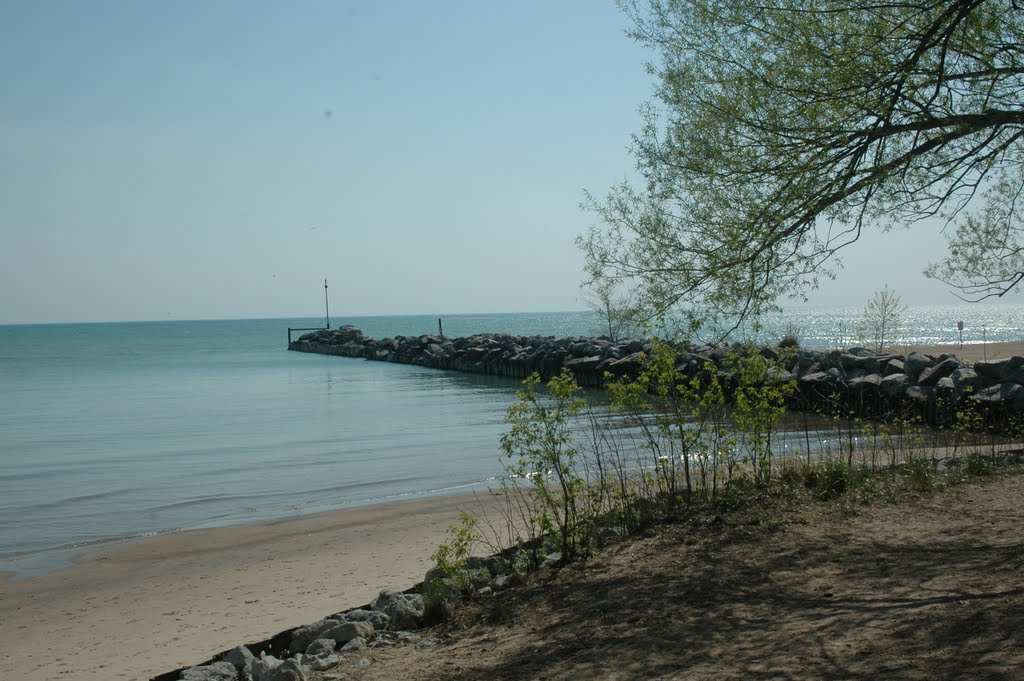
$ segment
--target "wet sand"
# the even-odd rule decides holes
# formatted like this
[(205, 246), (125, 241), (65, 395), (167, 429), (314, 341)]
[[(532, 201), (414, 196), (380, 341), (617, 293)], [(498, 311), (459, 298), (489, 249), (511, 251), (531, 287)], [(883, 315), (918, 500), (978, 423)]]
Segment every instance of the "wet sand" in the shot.
[(79, 557), (73, 566), (37, 577), (0, 584), (0, 662), (3, 677), (24, 681), (142, 679), (205, 660), (236, 645), (255, 642), (330, 614), (369, 603), (384, 588), (405, 589), (420, 581), (431, 564), (429, 558), (458, 516), (458, 508), (479, 508), (478, 500), (466, 495), (368, 506), (271, 523), (189, 531), (147, 538)]

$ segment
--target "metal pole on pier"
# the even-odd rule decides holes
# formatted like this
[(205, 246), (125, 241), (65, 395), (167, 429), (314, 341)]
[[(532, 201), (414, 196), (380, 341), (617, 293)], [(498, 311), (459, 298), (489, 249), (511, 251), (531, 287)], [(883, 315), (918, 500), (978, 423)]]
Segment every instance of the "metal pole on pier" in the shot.
[(325, 328), (330, 329), (329, 308), (328, 289), (328, 285), (326, 277), (324, 281), (325, 297), (326, 326)]
[(438, 318), (438, 323), (439, 335), (442, 339), (444, 338), (441, 318)]

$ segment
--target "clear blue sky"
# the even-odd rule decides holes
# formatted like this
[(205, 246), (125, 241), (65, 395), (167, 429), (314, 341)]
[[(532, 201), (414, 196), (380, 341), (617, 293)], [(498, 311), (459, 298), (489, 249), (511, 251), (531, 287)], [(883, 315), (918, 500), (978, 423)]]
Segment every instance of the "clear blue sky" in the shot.
[[(626, 19), (610, 0), (381, 2), (49, 2), (0, 0), (0, 323), (320, 315), (322, 278), (330, 279), (333, 314), (340, 315), (578, 310), (582, 259), (573, 242), (594, 218), (579, 209), (584, 188), (598, 194), (633, 172), (628, 139), (639, 127), (638, 107), (652, 88), (642, 66), (649, 54), (624, 36)], [(925, 282), (919, 271), (943, 246), (932, 229), (896, 238), (866, 239), (849, 252), (847, 272), (814, 301), (859, 304), (887, 282), (909, 303), (952, 302), (941, 285)]]

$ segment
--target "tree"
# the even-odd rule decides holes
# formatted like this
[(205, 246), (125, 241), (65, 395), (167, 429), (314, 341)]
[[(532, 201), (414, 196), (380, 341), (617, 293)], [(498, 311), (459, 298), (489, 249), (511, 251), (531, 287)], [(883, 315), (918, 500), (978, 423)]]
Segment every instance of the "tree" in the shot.
[(614, 342), (637, 335), (642, 327), (646, 317), (635, 300), (635, 296), (629, 291), (621, 292), (615, 282), (608, 280), (599, 280), (592, 283), (590, 287), (584, 289), (583, 299), (588, 308), (598, 316), (602, 329), (610, 341)]
[[(621, 4), (634, 23), (630, 35), (656, 52), (658, 62), (647, 65), (657, 83), (653, 99), (643, 108), (645, 123), (631, 146), (643, 181), (639, 188), (625, 181), (599, 200), (588, 194), (585, 203), (601, 220), (579, 239), (590, 278), (639, 281), (644, 303), (662, 314), (677, 308), (701, 318), (742, 320), (772, 309), (782, 296), (801, 298), (824, 277), (834, 276), (835, 254), (870, 228), (888, 229), (939, 215), (957, 231), (948, 258), (929, 273), (966, 288), (1000, 295), (1020, 281), (1024, 269), (1015, 199), (1024, 186), (1024, 9), (1016, 0), (911, 0), (880, 3), (791, 0), (651, 0), (645, 8), (628, 0)], [(1004, 266), (994, 272), (981, 265), (994, 261)]]
[(884, 289), (875, 293), (865, 306), (863, 314), (863, 324), (866, 335), (874, 341), (875, 348), (879, 351), (888, 346), (896, 339), (902, 317), (906, 310), (899, 297), (886, 285)]
[(1020, 203), (1024, 189), (1021, 180), (1007, 175), (997, 179), (986, 192), (988, 199), (983, 209), (976, 214), (968, 214), (958, 226), (950, 240), (949, 254), (942, 262), (931, 265), (925, 274), (950, 284), (961, 291), (965, 300), (976, 301), (995, 296), (1001, 296), (1016, 286), (1024, 277), (1024, 214)]

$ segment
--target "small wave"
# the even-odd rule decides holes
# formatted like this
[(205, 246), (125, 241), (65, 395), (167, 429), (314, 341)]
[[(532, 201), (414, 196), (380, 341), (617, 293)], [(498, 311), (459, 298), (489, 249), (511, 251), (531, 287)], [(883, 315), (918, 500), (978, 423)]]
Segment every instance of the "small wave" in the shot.
[[(276, 490), (263, 492), (240, 494), (225, 494), (197, 497), (143, 508), (141, 512), (152, 514), (178, 509), (228, 503), (234, 506), (243, 502), (245, 508), (256, 510), (261, 506), (251, 502), (266, 501), (274, 499), (292, 500), (299, 496), (306, 497), (355, 491), (368, 488), (376, 488), (417, 481), (419, 477), (408, 477), (379, 479), (297, 490)], [(307, 503), (291, 501), (290, 506)], [(212, 518), (208, 517), (199, 522), (206, 523)], [(234, 514), (227, 513), (223, 515), (230, 516)]]
[(41, 554), (95, 549), (103, 546), (119, 544), (131, 541), (147, 536), (146, 534), (125, 534), (117, 536), (98, 538), (54, 545), (53, 546), (33, 547), (0, 552), (0, 560), (7, 561), (20, 559)]
[(242, 502), (246, 501), (270, 498), (283, 495), (283, 493), (273, 492), (274, 493), (252, 494), (222, 495), (209, 496), (193, 498), (154, 506), (145, 507), (139, 512), (144, 513), (153, 514), (164, 511), (228, 502)]
[(18, 504), (18, 513), (24, 513), (29, 511), (38, 512), (56, 510), (65, 510), (70, 506), (87, 502), (106, 500), (115, 497), (133, 492), (134, 488), (123, 488), (121, 489), (111, 490), (61, 498), (50, 501), (36, 503), (22, 504)]

